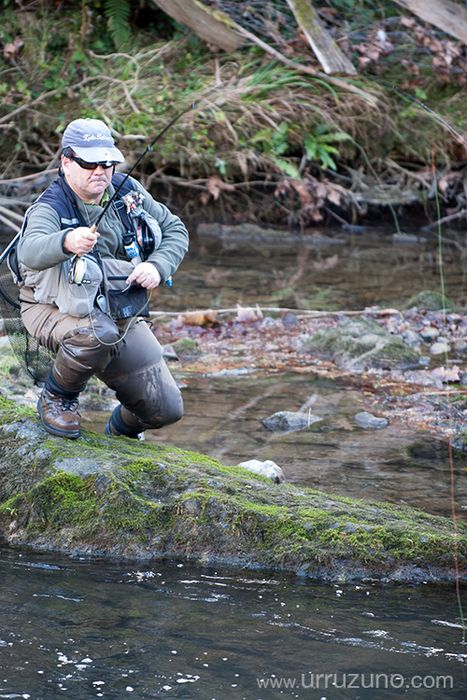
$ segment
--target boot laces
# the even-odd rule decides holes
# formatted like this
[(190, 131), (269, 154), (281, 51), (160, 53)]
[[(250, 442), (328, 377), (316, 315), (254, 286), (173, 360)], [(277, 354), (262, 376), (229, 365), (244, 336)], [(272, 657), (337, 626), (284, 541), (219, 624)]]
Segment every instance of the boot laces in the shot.
[(77, 411), (78, 407), (78, 400), (76, 399), (64, 399), (66, 398), (62, 399), (62, 405), (64, 410), (69, 411), (73, 411), (71, 412)]

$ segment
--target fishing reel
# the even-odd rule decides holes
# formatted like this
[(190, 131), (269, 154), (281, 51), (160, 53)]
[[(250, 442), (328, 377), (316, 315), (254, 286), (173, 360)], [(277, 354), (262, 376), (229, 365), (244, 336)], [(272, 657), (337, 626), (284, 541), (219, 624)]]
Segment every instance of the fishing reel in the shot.
[(68, 282), (71, 284), (81, 285), (85, 279), (86, 272), (87, 268), (87, 262), (85, 257), (80, 257), (75, 255), (70, 265), (68, 272)]

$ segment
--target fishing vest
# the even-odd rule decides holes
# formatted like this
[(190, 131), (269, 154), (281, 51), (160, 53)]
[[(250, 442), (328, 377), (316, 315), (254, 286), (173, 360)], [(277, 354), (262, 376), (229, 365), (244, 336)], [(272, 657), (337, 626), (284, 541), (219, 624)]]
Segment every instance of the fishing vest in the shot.
[[(54, 181), (47, 188), (35, 201), (33, 206), (40, 203), (49, 204), (59, 215), (62, 229), (89, 225), (84, 220), (78, 208), (74, 194), (62, 175)], [(112, 178), (111, 182), (114, 188), (119, 189), (116, 209), (126, 230), (131, 230), (132, 226), (126, 207), (122, 201), (123, 197), (129, 193), (134, 189), (134, 182), (123, 173), (115, 173)], [(22, 228), (23, 231), (27, 222), (27, 213)]]
[[(73, 257), (46, 270), (36, 271), (18, 262), (16, 246), (9, 255), (8, 265), (15, 281), (18, 285), (32, 288), (35, 301), (39, 303), (56, 305), (61, 312), (80, 317), (87, 315), (91, 312), (95, 300), (101, 289), (103, 274), (109, 279), (113, 259), (101, 259), (98, 253), (83, 256), (86, 262), (86, 278), (82, 284), (71, 284), (70, 271), (73, 265)], [(119, 274), (114, 280), (126, 279), (133, 267), (129, 260), (136, 256), (128, 254), (128, 242), (137, 248), (138, 260), (145, 259), (161, 243), (162, 235), (158, 222), (141, 207), (144, 196), (135, 189), (135, 182), (121, 173), (113, 174), (111, 183), (115, 189), (120, 188), (114, 205), (126, 232), (122, 237), (123, 247), (127, 253), (128, 260), (113, 261), (118, 264)], [(61, 229), (87, 226), (77, 204), (74, 193), (67, 183), (64, 177), (60, 176), (38, 197), (25, 215), (20, 235), (25, 231), (30, 211), (39, 204), (47, 204), (57, 213), (60, 219)], [(117, 290), (118, 318), (126, 318), (132, 314), (135, 309), (139, 315), (148, 315), (138, 295), (132, 287), (131, 294), (137, 297), (135, 304), (126, 303), (122, 290)], [(137, 244), (137, 235), (138, 227), (145, 232), (146, 247)], [(152, 222), (151, 234), (147, 233)], [(115, 282), (117, 289), (121, 282)], [(123, 200), (128, 195), (128, 201)], [(141, 292), (147, 293), (141, 287)]]

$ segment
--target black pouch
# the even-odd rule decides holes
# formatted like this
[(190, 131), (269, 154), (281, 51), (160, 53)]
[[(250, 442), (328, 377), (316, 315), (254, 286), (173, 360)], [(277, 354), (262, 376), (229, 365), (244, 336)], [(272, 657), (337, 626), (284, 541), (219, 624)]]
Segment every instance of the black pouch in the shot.
[(116, 320), (124, 319), (136, 316), (149, 316), (148, 299), (148, 293), (146, 289), (138, 285), (127, 285), (126, 280), (134, 268), (130, 262), (126, 261), (104, 258), (102, 261), (104, 267), (109, 307), (108, 313)]
[[(147, 290), (139, 285), (132, 285), (124, 289), (113, 289), (112, 286), (112, 277), (107, 277), (109, 285), (108, 292), (109, 311), (111, 316), (116, 320), (124, 319), (137, 316), (149, 317), (148, 297)], [(118, 278), (118, 281), (123, 280), (127, 278)]]

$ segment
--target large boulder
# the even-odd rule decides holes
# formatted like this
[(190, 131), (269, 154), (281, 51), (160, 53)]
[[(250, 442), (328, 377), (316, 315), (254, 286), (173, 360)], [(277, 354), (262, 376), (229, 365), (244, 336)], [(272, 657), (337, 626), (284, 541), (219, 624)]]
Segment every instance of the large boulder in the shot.
[[(452, 560), (455, 538), (450, 520), (407, 507), (341, 497), (289, 484), (276, 484), (241, 467), (227, 467), (212, 458), (173, 447), (108, 437), (85, 431), (81, 440), (73, 441), (48, 436), (30, 408), (17, 409), (10, 401), (0, 398), (0, 540), (10, 545), (75, 554), (146, 560), (162, 557), (186, 557), (204, 564), (232, 564), (243, 567), (275, 569), (330, 579), (357, 579), (365, 577), (410, 581), (454, 579)], [(461, 569), (467, 550), (466, 524), (459, 523), (458, 547)]]

